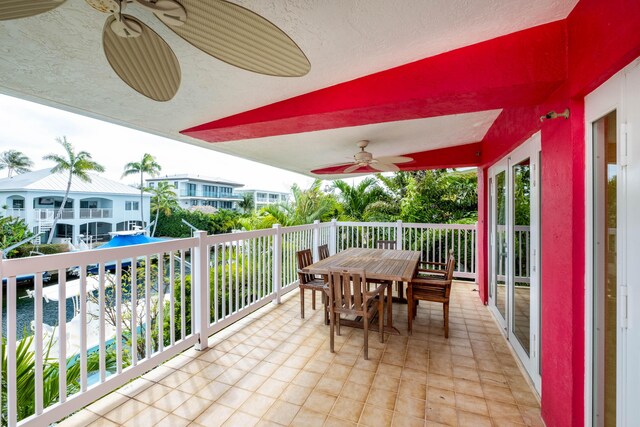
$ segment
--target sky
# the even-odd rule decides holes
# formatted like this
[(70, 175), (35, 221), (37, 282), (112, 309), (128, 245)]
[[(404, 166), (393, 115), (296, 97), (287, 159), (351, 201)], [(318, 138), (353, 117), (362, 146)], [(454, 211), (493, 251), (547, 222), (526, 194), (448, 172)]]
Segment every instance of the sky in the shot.
[[(288, 191), (294, 182), (306, 189), (314, 181), (310, 177), (184, 143), (50, 107), (0, 94), (0, 153), (12, 149), (23, 152), (35, 163), (33, 171), (54, 166), (51, 162), (43, 161), (42, 157), (50, 153), (62, 154), (62, 147), (55, 142), (57, 137), (66, 136), (76, 149), (88, 151), (96, 161), (107, 169), (102, 175), (108, 178), (135, 185), (136, 177), (121, 178), (126, 163), (140, 160), (144, 153), (151, 153), (162, 167), (161, 175), (188, 173), (221, 178), (245, 184), (245, 188), (253, 188), (276, 191)], [(0, 173), (0, 178), (4, 177), (5, 173)]]

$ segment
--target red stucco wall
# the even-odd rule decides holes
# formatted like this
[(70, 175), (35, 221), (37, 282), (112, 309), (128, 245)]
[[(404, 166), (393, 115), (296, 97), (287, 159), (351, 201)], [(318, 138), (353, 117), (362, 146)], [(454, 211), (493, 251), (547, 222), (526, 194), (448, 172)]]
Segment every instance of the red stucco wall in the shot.
[[(548, 426), (580, 426), (584, 424), (584, 353), (585, 195), (585, 153), (584, 96), (640, 55), (640, 4), (638, 0), (617, 1), (581, 0), (566, 20), (568, 73), (566, 83), (541, 105), (516, 109), (506, 109), (489, 131), (482, 144), (482, 166), (478, 187), (479, 194), (483, 194), (479, 208), (479, 242), (486, 246), (487, 224), (486, 169), (538, 130), (542, 130), (542, 231), (541, 235), (542, 313), (542, 416)], [(562, 111), (567, 107), (571, 108), (570, 120), (561, 119), (540, 123), (537, 117), (551, 110)], [(485, 264), (479, 268), (481, 296), (486, 302), (487, 288), (487, 255), (482, 253), (478, 260)]]

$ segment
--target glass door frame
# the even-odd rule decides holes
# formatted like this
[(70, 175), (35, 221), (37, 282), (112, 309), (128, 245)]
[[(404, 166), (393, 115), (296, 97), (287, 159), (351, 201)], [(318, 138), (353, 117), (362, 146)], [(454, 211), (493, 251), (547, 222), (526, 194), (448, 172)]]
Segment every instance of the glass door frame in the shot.
[[(540, 351), (540, 325), (541, 321), (540, 308), (540, 199), (540, 181), (541, 137), (539, 131), (525, 142), (491, 167), (488, 174), (490, 188), (489, 195), (489, 220), (490, 236), (488, 244), (490, 266), (489, 299), (489, 307), (522, 364), (528, 373), (537, 391), (541, 394)], [(529, 250), (530, 270), (530, 293), (529, 354), (523, 347), (514, 333), (514, 324), (513, 317), (515, 301), (514, 261), (515, 257), (514, 238), (514, 200), (513, 167), (528, 158), (530, 163), (530, 246)], [(496, 176), (505, 171), (506, 187), (506, 238), (507, 244), (506, 281), (506, 306), (504, 319), (496, 305), (496, 274), (497, 262), (495, 249), (497, 234), (496, 214), (497, 198)]]
[[(508, 315), (508, 308), (506, 302), (508, 299), (508, 285), (505, 285), (505, 312), (504, 317), (497, 306), (497, 277), (498, 261), (496, 255), (497, 225), (495, 220), (496, 216), (497, 202), (496, 177), (501, 173), (505, 173), (505, 186), (507, 183), (508, 158), (504, 158), (489, 169), (489, 219), (489, 260), (490, 264), (489, 273), (489, 307), (500, 326), (506, 333), (507, 329)], [(505, 268), (504, 276), (508, 277), (510, 267), (507, 261)], [(509, 213), (505, 205), (505, 224)], [(508, 199), (508, 188), (505, 197), (505, 204)]]

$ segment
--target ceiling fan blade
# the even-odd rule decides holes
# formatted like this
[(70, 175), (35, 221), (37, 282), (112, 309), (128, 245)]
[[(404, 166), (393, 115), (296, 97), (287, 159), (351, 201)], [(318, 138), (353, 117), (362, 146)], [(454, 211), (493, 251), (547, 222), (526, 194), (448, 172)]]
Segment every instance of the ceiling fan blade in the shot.
[[(179, 63), (175, 55), (167, 43), (149, 27), (130, 15), (121, 15), (125, 25), (117, 22), (114, 16), (108, 17), (103, 30), (103, 48), (108, 61), (115, 72), (126, 84), (141, 94), (156, 101), (167, 101), (173, 98), (179, 88), (181, 75)], [(140, 30), (137, 36), (124, 37), (115, 33), (114, 28), (127, 32), (127, 21), (134, 27)]]
[(370, 167), (379, 171), (384, 172), (396, 172), (400, 170), (400, 168), (394, 164), (392, 163), (384, 163), (379, 161), (370, 164)]
[(0, 3), (0, 21), (30, 17), (53, 10), (63, 4), (66, 0), (2, 0)]
[(187, 15), (185, 22), (178, 25), (171, 25), (166, 20), (162, 21), (178, 35), (196, 47), (208, 54), (231, 65), (247, 70), (267, 75), (288, 77), (303, 76), (311, 70), (309, 61), (303, 52), (291, 38), (271, 22), (246, 8), (224, 0), (203, 1), (199, 0), (179, 0)]
[(398, 164), (405, 163), (413, 161), (413, 158), (404, 156), (387, 156), (385, 157), (381, 157), (377, 158), (378, 161), (382, 163), (389, 163)]
[(350, 173), (355, 171), (361, 167), (361, 165), (359, 164), (354, 164), (343, 170), (343, 173)]

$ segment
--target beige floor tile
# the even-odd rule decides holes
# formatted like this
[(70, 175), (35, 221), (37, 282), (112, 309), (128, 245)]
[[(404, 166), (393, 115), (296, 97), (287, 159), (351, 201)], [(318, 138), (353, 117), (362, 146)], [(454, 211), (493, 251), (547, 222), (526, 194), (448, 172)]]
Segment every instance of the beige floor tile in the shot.
[(347, 381), (344, 385), (341, 391), (340, 395), (360, 402), (365, 402), (370, 391), (370, 387), (350, 381)]
[(205, 409), (211, 405), (212, 401), (196, 396), (192, 396), (172, 412), (175, 413), (174, 414), (183, 418), (190, 420), (195, 420)]
[(399, 395), (403, 396), (407, 396), (412, 398), (424, 400), (426, 399), (426, 385), (422, 383), (410, 380), (401, 380), (399, 387)]
[(242, 378), (236, 383), (236, 386), (246, 390), (253, 391), (257, 390), (267, 379), (267, 377), (249, 372)]
[(235, 409), (240, 407), (251, 395), (252, 397), (252, 392), (236, 387), (232, 387), (219, 398), (218, 398), (216, 402)]
[(405, 415), (407, 415), (418, 418), (424, 419), (425, 415), (425, 400), (414, 399), (406, 396), (398, 396), (395, 411)]
[(264, 395), (275, 398), (278, 398), (286, 388), (288, 385), (288, 383), (272, 378), (268, 378), (257, 390), (257, 392)]
[(150, 387), (154, 385), (155, 383), (151, 381), (147, 380), (143, 378), (139, 378), (129, 383), (117, 390), (117, 392), (128, 397), (132, 397)]
[(131, 399), (130, 400), (106, 413), (104, 417), (118, 424), (123, 424), (131, 418), (138, 414), (149, 406), (137, 400)]
[(220, 426), (235, 412), (234, 409), (228, 407), (217, 403), (214, 403), (210, 406), (196, 418), (195, 422), (199, 424), (207, 427), (211, 427)]
[(455, 406), (455, 394), (453, 391), (429, 386), (427, 389), (426, 401), (432, 403), (437, 404), (441, 404), (451, 406)]
[(124, 423), (123, 426), (128, 427), (136, 427), (140, 425), (140, 420), (144, 420), (145, 424), (154, 426), (160, 422), (164, 418), (170, 413), (162, 410), (152, 406), (149, 406)]
[(294, 426), (305, 427), (322, 427), (327, 417), (326, 415), (311, 410), (307, 408), (302, 407), (290, 425), (296, 427)]
[(171, 412), (191, 397), (191, 395), (187, 393), (177, 390), (173, 390), (168, 393), (154, 402), (153, 406), (167, 412)]
[(223, 373), (216, 377), (216, 381), (224, 383), (230, 385), (234, 385), (242, 378), (247, 374), (247, 372), (236, 368), (227, 368)]
[(117, 427), (120, 426), (116, 423), (105, 418), (101, 417), (89, 424), (88, 426), (93, 427)]
[(271, 407), (263, 417), (265, 420), (270, 421), (284, 425), (289, 425), (293, 420), (301, 408), (300, 406), (289, 403), (281, 400), (277, 400)]
[(186, 381), (176, 387), (176, 389), (190, 394), (195, 394), (201, 389), (211, 382), (211, 380), (197, 374), (191, 377)]
[(352, 422), (357, 423), (364, 407), (364, 403), (343, 397), (339, 397), (333, 407), (330, 413), (331, 416)]
[(118, 407), (132, 399), (122, 395), (118, 393), (112, 393), (104, 397), (89, 405), (86, 409), (94, 413), (99, 415), (103, 415), (112, 410)]
[(328, 416), (326, 420), (325, 419), (324, 427), (356, 427), (357, 425), (358, 424), (352, 422), (337, 418), (332, 416)]
[(256, 425), (260, 420), (260, 418), (247, 414), (243, 412), (235, 412), (222, 426), (229, 427), (236, 427), (240, 426), (245, 427), (252, 427)]
[(279, 399), (298, 405), (302, 405), (313, 390), (311, 387), (305, 387), (294, 384), (289, 384), (282, 394), (279, 397)]
[(154, 423), (154, 427), (185, 427), (189, 425), (190, 421), (177, 416), (173, 414), (168, 414), (168, 415), (155, 424)]
[(342, 380), (326, 377), (322, 377), (316, 386), (317, 390), (336, 396), (338, 396), (344, 384), (346, 379)]
[(375, 427), (391, 426), (392, 421), (393, 417), (393, 412), (372, 404), (365, 404), (359, 422), (360, 425)]
[(417, 427), (424, 426), (426, 420), (422, 419), (413, 417), (402, 413), (396, 412), (393, 417), (392, 424), (393, 427)]
[(194, 395), (211, 401), (215, 401), (227, 391), (232, 387), (230, 385), (215, 381), (211, 381), (201, 389)]
[(337, 398), (334, 396), (318, 391), (313, 391), (306, 400), (303, 405), (305, 407), (312, 410), (325, 414), (329, 414)]
[(458, 425), (461, 427), (492, 427), (491, 419), (487, 416), (480, 415), (476, 413), (472, 413), (464, 411), (458, 411)]
[(367, 404), (386, 410), (393, 411), (395, 407), (397, 399), (397, 393), (384, 389), (372, 388), (367, 398)]
[(90, 411), (83, 409), (72, 416), (61, 422), (57, 424), (60, 427), (84, 427), (88, 425), (97, 420), (100, 416)]
[(277, 399), (255, 393), (253, 394), (240, 406), (239, 410), (254, 416), (258, 417), (262, 417), (266, 413), (276, 400)]
[(453, 426), (457, 425), (457, 410), (453, 407), (437, 403), (428, 402), (426, 406), (426, 417), (428, 421), (432, 421), (447, 425), (451, 425)]

